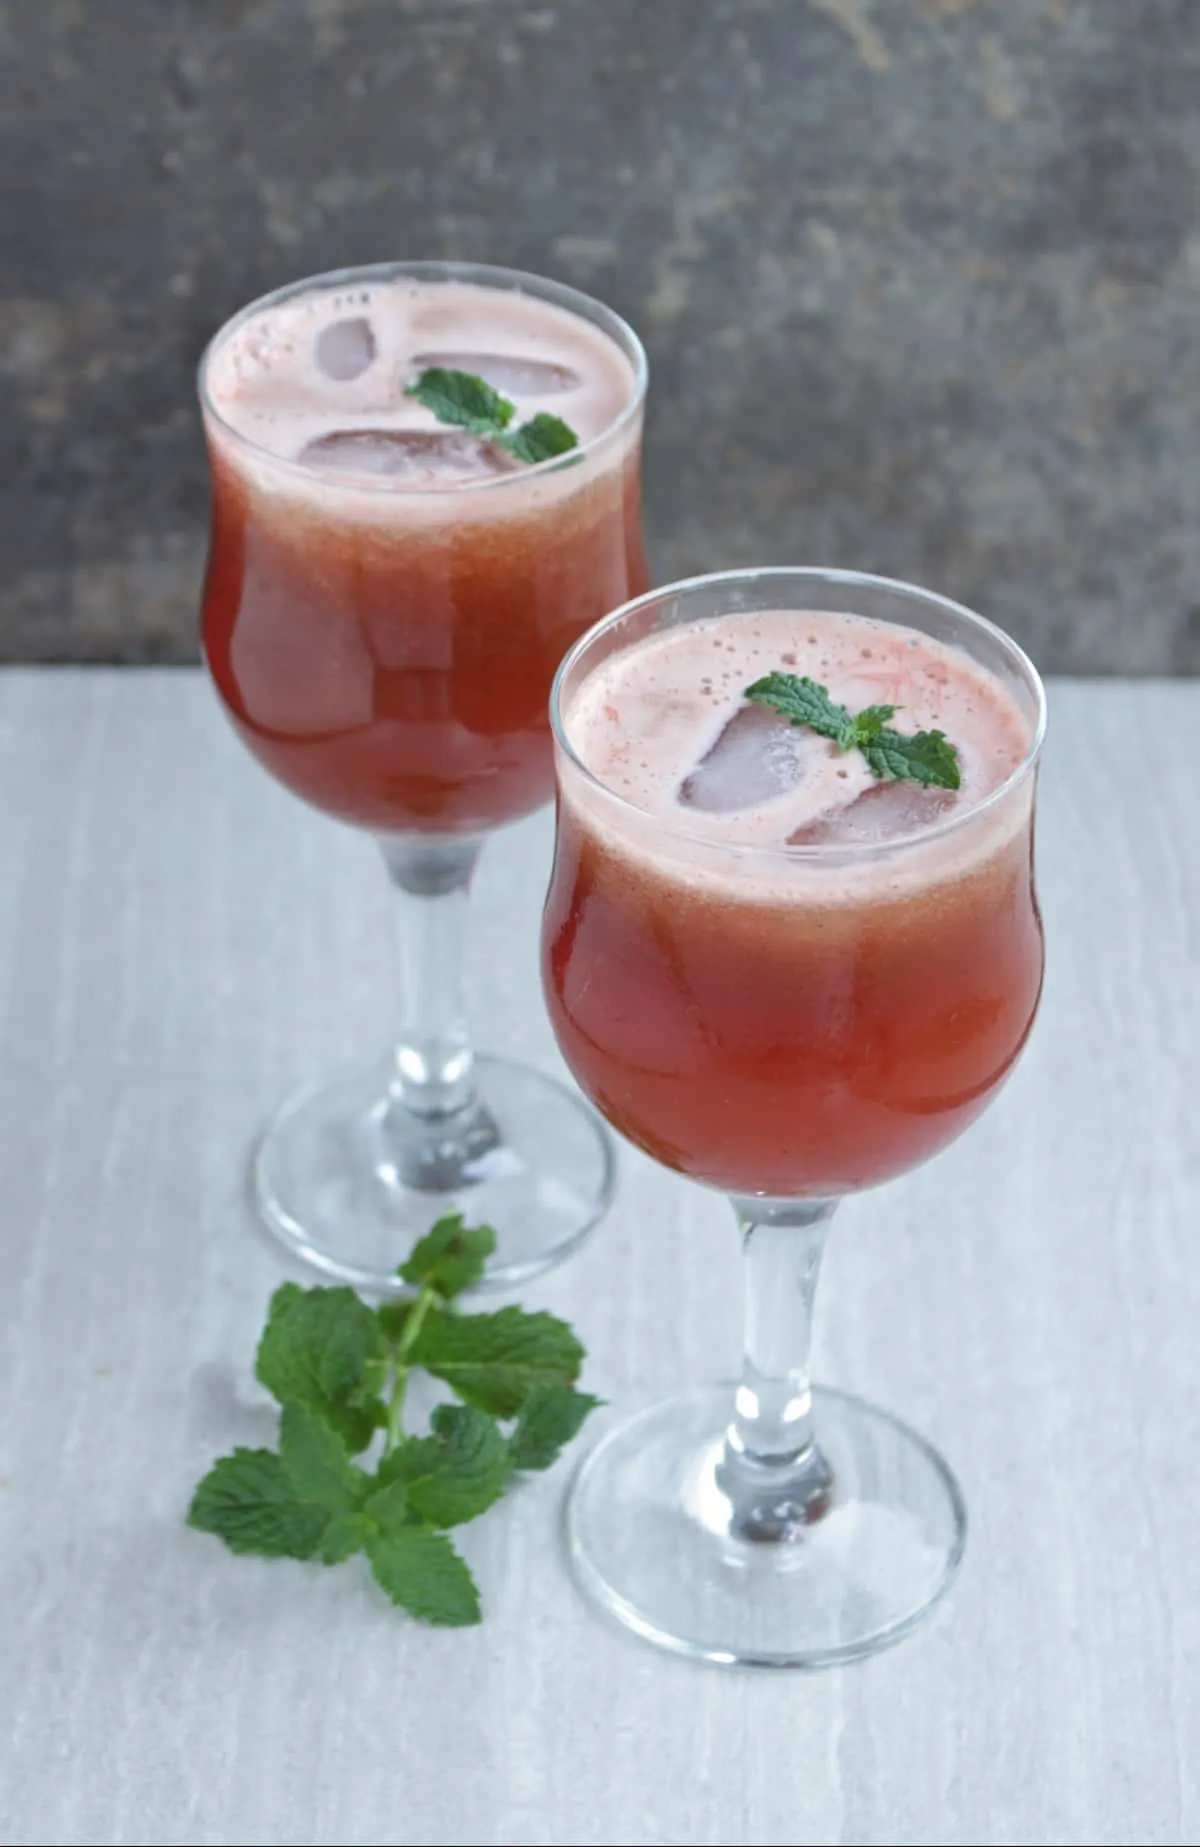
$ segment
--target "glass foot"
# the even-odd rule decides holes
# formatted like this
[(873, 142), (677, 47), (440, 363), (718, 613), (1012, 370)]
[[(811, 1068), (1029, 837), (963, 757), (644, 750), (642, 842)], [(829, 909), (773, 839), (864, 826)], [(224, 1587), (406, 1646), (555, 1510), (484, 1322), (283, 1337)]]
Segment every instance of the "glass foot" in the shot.
[(461, 1211), (470, 1224), (488, 1223), (496, 1231), (497, 1245), (481, 1286), (510, 1287), (558, 1263), (580, 1243), (602, 1216), (612, 1197), (616, 1165), (610, 1136), (588, 1106), (555, 1080), (519, 1063), (482, 1055), (473, 1066), (476, 1094), (471, 1104), (453, 1116), (421, 1119), (398, 1102), (390, 1069), (381, 1065), (305, 1091), (287, 1101), (268, 1128), (254, 1156), (253, 1177), (257, 1205), (268, 1226), (291, 1250), (330, 1277), (382, 1294), (403, 1292), (395, 1271), (417, 1240), (443, 1212)]
[(660, 1403), (620, 1423), (582, 1463), (566, 1511), (571, 1560), (584, 1589), (599, 1606), (646, 1639), (674, 1652), (718, 1663), (817, 1668), (869, 1655), (899, 1640), (927, 1616), (953, 1580), (965, 1544), (966, 1514), (960, 1491), (946, 1464), (918, 1434), (886, 1412), (837, 1391), (814, 1391), (814, 1427), (833, 1479), (801, 1517), (749, 1534), (721, 1485), (733, 1387), (706, 1388)]

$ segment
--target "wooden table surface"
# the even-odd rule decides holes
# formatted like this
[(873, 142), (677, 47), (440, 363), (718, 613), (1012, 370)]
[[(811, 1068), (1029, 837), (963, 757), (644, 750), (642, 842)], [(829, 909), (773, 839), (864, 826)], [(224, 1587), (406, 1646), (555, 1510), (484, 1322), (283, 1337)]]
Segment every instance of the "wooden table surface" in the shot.
[[(565, 1464), (496, 1509), (465, 1537), (489, 1613), (478, 1631), (429, 1632), (392, 1613), (361, 1571), (235, 1559), (182, 1524), (191, 1486), (218, 1451), (268, 1436), (271, 1413), (250, 1372), (265, 1301), (287, 1268), (246, 1207), (244, 1169), (251, 1136), (286, 1087), (385, 1045), (394, 1016), (388, 891), (371, 846), (290, 800), (240, 751), (196, 672), (57, 669), (0, 673), (0, 1834), (5, 1842), (1192, 1842), (1200, 1835), (1200, 989), (1200, 684), (1056, 684), (1038, 847), (1050, 958), (1045, 1006), (1031, 1050), (1002, 1098), (967, 1138), (926, 1170), (844, 1208), (829, 1256), (817, 1347), (821, 1376), (879, 1397), (942, 1445), (965, 1486), (973, 1526), (959, 1586), (930, 1627), (873, 1662), (815, 1676), (718, 1671), (663, 1657), (591, 1614), (568, 1579), (559, 1535)], [(571, 1316), (590, 1347), (588, 1382), (620, 1409), (736, 1365), (738, 1249), (724, 1206), (623, 1150), (618, 1205), (584, 1251), (522, 1296)], [(498, 838), (485, 858), (473, 921), (478, 1039), (556, 1067), (535, 978), (535, 933), (551, 834), (545, 815)]]

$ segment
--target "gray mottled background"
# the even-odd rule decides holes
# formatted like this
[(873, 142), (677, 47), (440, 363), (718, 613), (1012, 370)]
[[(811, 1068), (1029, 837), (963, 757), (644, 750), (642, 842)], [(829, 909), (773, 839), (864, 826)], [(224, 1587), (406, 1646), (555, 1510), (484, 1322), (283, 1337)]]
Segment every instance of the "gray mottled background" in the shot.
[(911, 576), (978, 605), (1015, 631), (1050, 669), (1150, 672), (1200, 669), (1200, 0), (103, 0), (0, 0), (0, 584), (0, 657), (191, 660), (207, 491), (191, 380), (208, 333), (248, 297), (306, 271), (397, 254), (488, 258), (565, 277), (608, 299), (638, 324), (652, 352), (647, 507), (659, 576), (748, 562), (840, 563)]

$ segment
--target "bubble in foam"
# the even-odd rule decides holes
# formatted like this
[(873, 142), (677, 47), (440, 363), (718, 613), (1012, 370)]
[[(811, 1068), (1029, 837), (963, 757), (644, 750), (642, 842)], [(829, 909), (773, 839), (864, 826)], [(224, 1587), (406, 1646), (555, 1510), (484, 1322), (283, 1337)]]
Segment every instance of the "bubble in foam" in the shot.
[(477, 480), (507, 474), (516, 466), (503, 450), (469, 432), (457, 430), (426, 431), (363, 428), (330, 432), (311, 441), (299, 452), (299, 461), (341, 473), (387, 479), (417, 487)]
[(503, 354), (462, 351), (426, 351), (414, 355), (410, 363), (415, 371), (438, 367), (466, 372), (482, 378), (497, 390), (520, 395), (546, 397), (577, 389), (583, 382), (579, 373), (565, 364)]
[(339, 383), (351, 382), (366, 372), (375, 361), (378, 348), (375, 334), (370, 322), (364, 316), (336, 320), (322, 328), (317, 334), (314, 345), (314, 358), (318, 369), (326, 378)]

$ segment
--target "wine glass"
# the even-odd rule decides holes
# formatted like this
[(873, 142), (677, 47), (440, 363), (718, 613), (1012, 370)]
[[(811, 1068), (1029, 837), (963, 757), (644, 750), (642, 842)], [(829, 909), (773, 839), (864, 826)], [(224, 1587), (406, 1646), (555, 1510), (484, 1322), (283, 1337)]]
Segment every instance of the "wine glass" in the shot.
[[(810, 1382), (810, 1332), (822, 1249), (839, 1199), (907, 1171), (956, 1138), (991, 1100), (1025, 1045), (1040, 998), (1044, 956), (1032, 861), (1036, 771), (1044, 730), (1044, 695), (1034, 666), (1000, 629), (946, 599), (904, 584), (849, 572), (752, 570), (704, 577), (649, 593), (603, 620), (566, 656), (551, 694), (559, 791), (556, 853), (543, 926), (543, 978), (553, 1026), (570, 1069), (613, 1126), (666, 1167), (730, 1196), (745, 1256), (745, 1358), (738, 1384), (696, 1388), (619, 1422), (584, 1462), (568, 1502), (569, 1550), (586, 1590), (608, 1611), (653, 1643), (714, 1662), (820, 1666), (868, 1654), (909, 1632), (948, 1588), (963, 1550), (965, 1507), (949, 1467), (925, 1440), (889, 1412)], [(868, 760), (742, 699), (748, 684), (791, 667), (852, 707), (893, 706), (892, 723), (939, 720), (958, 751), (960, 789), (875, 780)]]
[[(253, 1160), (256, 1201), (267, 1224), (295, 1252), (326, 1274), (365, 1288), (397, 1291), (396, 1267), (434, 1216), (457, 1209), (496, 1228), (497, 1248), (485, 1281), (510, 1285), (569, 1253), (605, 1210), (614, 1180), (609, 1136), (584, 1102), (554, 1079), (511, 1059), (474, 1054), (464, 1017), (463, 954), (468, 892), (482, 846), (493, 830), (541, 806), (554, 790), (547, 693), (565, 649), (596, 619), (647, 584), (640, 523), (640, 443), (647, 368), (639, 339), (614, 312), (572, 288), (521, 273), (477, 264), (416, 262), (378, 265), (309, 278), (253, 302), (217, 333), (202, 361), (199, 386), (212, 475), (212, 534), (203, 610), (204, 654), (217, 692), (239, 736), (266, 768), (305, 802), (375, 837), (397, 897), (404, 1008), (394, 1051), (289, 1099), (266, 1131)], [(529, 464), (480, 431), (440, 424), (409, 387), (432, 367), (481, 376), (514, 406), (516, 418), (557, 416), (579, 437), (571, 451)]]

